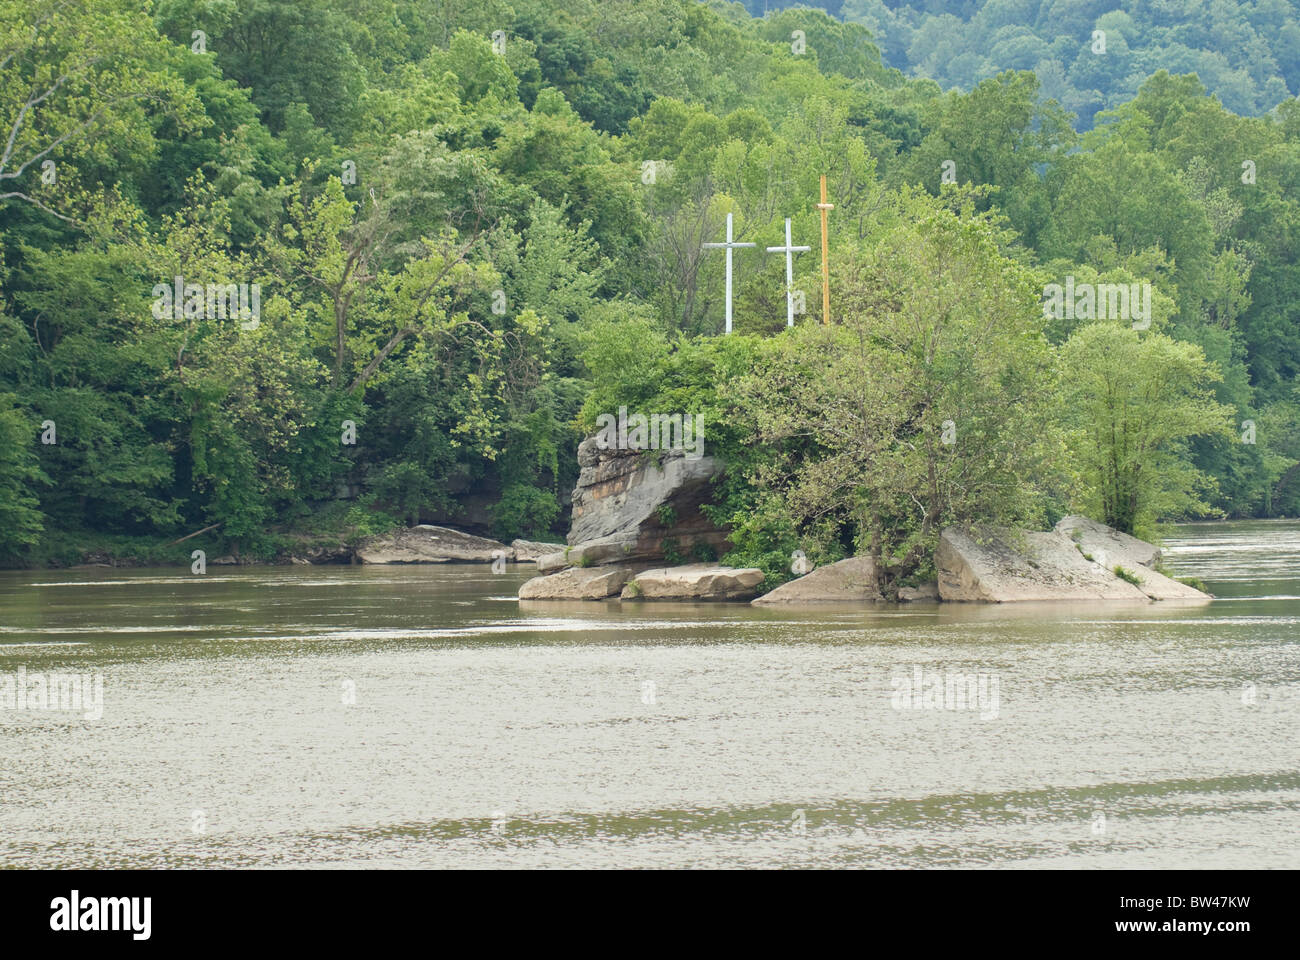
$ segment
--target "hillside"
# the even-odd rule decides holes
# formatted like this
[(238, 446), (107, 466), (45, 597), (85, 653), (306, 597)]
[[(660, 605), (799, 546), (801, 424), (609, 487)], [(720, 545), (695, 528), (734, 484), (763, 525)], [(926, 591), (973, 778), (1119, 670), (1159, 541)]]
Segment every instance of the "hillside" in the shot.
[[(303, 0), (158, 0), (145, 13), (133, 0), (0, 1), (0, 122), (13, 139), (0, 167), (0, 556), (6, 564), (72, 563), (94, 556), (181, 560), (191, 547), (271, 558), (293, 537), (347, 538), (414, 522), (446, 522), (504, 539), (563, 535), (582, 436), (617, 408), (705, 416), (707, 449), (733, 465), (712, 509), (735, 530), (736, 557), (775, 570), (798, 548), (821, 561), (872, 544), (898, 579), (924, 568), (939, 525), (972, 518), (1045, 525), (1072, 511), (1148, 533), (1159, 520), (1208, 515), (1270, 516), (1300, 513), (1300, 269), (1297, 264), (1300, 109), (1287, 95), (1295, 64), (1282, 57), (1237, 95), (1213, 97), (1198, 76), (1155, 72), (1133, 42), (1112, 84), (1086, 75), (1055, 38), (1036, 46), (1038, 23), (1074, 36), (1098, 19), (1027, 2), (971, 6), (944, 36), (987, 52), (978, 61), (897, 27), (913, 15), (874, 4), (872, 40), (865, 5), (844, 4), (847, 21), (797, 8), (755, 20), (741, 5), (680, 0)], [(831, 317), (821, 316), (819, 254), (797, 254), (791, 268), (802, 311), (788, 330), (783, 240), (819, 249), (818, 178), (825, 173), (830, 191)], [(1135, 321), (1085, 307), (1044, 311), (1043, 299), (1065, 287), (1134, 290)], [(1294, 5), (1219, 3), (1216, 24), (1235, 11), (1281, 51)], [(701, 246), (722, 239), (728, 214), (747, 249), (735, 253), (735, 333), (725, 337), (723, 254)], [(1059, 60), (1067, 81), (1104, 91), (1107, 112), (1093, 116), (1052, 74), (1022, 68)], [(1159, 49), (1203, 47), (1162, 12)], [(1023, 13), (1022, 53), (1004, 30)], [(1105, 27), (1126, 36), (1124, 13), (1110, 14)]]

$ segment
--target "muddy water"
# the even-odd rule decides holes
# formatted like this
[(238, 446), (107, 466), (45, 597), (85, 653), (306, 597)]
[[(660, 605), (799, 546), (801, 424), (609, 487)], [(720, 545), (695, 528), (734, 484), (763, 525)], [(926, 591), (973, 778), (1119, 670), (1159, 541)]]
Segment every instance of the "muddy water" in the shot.
[[(827, 608), (777, 612), (736, 605), (518, 603), (514, 594), (532, 566), (493, 575), (488, 566), (211, 568), (205, 577), (178, 570), (0, 572), (0, 866), (401, 866), (915, 866), (1300, 867), (1300, 523), (1250, 522), (1180, 526), (1165, 544), (1176, 573), (1203, 577), (1219, 599), (1202, 605)], [(76, 711), (4, 704), (4, 680), (74, 674), (102, 683), (102, 701)]]

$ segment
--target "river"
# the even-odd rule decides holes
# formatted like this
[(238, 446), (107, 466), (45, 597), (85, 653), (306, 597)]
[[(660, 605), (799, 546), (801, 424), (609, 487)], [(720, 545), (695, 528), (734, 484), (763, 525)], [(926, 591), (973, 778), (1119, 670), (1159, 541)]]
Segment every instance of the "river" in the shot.
[(0, 867), (1300, 867), (1300, 522), (1254, 521), (1178, 526), (1166, 541), (1166, 559), (1178, 574), (1201, 576), (1219, 599), (1207, 604), (954, 606), (934, 604), (776, 611), (739, 604), (522, 603), (514, 597), (531, 564), (493, 574), (488, 566), (305, 566), (146, 570), (0, 571), (0, 678), (79, 674), (102, 682), (101, 710), (0, 709)]

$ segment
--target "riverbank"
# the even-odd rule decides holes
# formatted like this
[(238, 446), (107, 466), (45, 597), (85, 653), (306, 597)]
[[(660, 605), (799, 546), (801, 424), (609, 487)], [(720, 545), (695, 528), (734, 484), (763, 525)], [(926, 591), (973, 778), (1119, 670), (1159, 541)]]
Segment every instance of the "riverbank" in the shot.
[(346, 530), (272, 533), (260, 539), (255, 552), (242, 552), (207, 529), (195, 535), (164, 541), (154, 538), (104, 537), (88, 534), (65, 534), (49, 539), (49, 546), (29, 564), (0, 569), (140, 568), (178, 566), (213, 566), (309, 565), (534, 562), (541, 556), (564, 551), (564, 543), (516, 539), (506, 543), (452, 528), (426, 524), (409, 527), (372, 525), (368, 532), (352, 526)]
[(293, 563), (293, 557), (306, 548), (317, 550), (324, 554), (348, 555), (355, 544), (356, 536), (343, 532), (333, 535), (321, 535), (304, 532), (273, 534), (260, 547), (231, 554), (229, 543), (214, 535), (200, 535), (178, 543), (174, 537), (115, 535), (89, 531), (47, 531), (41, 542), (23, 561), (0, 562), (0, 570), (73, 569), (81, 567), (139, 568), (162, 567), (189, 567), (193, 562), (192, 551), (203, 550), (208, 563), (224, 562), (228, 556), (232, 565), (281, 565)]

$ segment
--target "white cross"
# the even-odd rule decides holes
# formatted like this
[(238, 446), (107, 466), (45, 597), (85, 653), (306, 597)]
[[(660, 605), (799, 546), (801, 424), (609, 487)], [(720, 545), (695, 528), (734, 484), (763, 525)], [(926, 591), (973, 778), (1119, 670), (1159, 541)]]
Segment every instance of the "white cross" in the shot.
[(797, 252), (806, 252), (810, 250), (810, 246), (792, 246), (791, 229), (791, 218), (785, 218), (785, 246), (770, 246), (765, 249), (769, 252), (784, 252), (786, 261), (787, 327), (794, 325), (794, 319), (792, 265), (792, 253)]
[(746, 243), (733, 242), (733, 214), (728, 212), (726, 222), (726, 241), (722, 243), (706, 242), (701, 247), (705, 249), (724, 248), (726, 252), (725, 333), (729, 334), (732, 329), (732, 290), (733, 250), (737, 248), (756, 247), (755, 243), (750, 242)]

